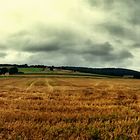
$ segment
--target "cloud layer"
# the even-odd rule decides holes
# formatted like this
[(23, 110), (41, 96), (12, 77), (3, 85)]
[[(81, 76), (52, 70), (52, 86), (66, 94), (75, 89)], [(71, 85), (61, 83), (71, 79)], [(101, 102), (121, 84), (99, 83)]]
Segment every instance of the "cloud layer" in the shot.
[(140, 55), (139, 51), (140, 49), (140, 43), (139, 39), (140, 33), (140, 7), (139, 9), (140, 1), (138, 0), (101, 0), (35, 0), (37, 1), (31, 0), (30, 1), (24, 0), (15, 0), (11, 1), (7, 0), (3, 1), (0, 0), (0, 33), (1, 31), (0, 40), (0, 57), (1, 63), (24, 63), (35, 64), (58, 65), (88, 66), (91, 67), (125, 67), (140, 70), (140, 61), (139, 63)]

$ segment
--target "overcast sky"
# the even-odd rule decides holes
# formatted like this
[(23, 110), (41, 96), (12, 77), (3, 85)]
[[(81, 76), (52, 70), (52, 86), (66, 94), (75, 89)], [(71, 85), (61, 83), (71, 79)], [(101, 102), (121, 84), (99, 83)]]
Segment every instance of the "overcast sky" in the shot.
[(20, 64), (24, 63), (33, 64), (60, 65), (80, 66), (97, 67), (118, 67), (129, 68), (137, 70), (140, 70), (140, 0), (0, 0), (0, 63), (16, 63)]

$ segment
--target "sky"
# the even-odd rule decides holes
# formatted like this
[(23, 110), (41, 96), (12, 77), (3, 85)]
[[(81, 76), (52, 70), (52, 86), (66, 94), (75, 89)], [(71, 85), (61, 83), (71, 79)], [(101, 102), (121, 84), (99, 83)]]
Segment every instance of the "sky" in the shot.
[(140, 71), (140, 4), (140, 0), (0, 0), (0, 63), (21, 64), (39, 64), (60, 66), (64, 65), (71, 66), (94, 67), (115, 67), (128, 68)]

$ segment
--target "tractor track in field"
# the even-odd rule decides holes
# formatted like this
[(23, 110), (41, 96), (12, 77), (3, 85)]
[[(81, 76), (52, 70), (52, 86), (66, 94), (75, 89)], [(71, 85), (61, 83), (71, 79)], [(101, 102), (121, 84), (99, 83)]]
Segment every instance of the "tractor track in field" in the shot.
[(54, 90), (53, 86), (50, 84), (50, 78), (48, 81), (48, 79), (34, 79), (34, 80), (30, 82), (30, 84), (26, 87), (25, 91), (26, 93), (33, 88), (37, 86), (36, 84), (40, 82), (42, 82), (42, 80), (44, 81), (43, 82), (45, 85), (47, 89), (46, 88), (47, 91), (52, 93)]
[(31, 89), (38, 80), (34, 79), (36, 80), (31, 81), (31, 82), (28, 87), (27, 87), (25, 91), (26, 91), (26, 93)]
[(45, 79), (46, 84), (49, 92), (53, 93), (54, 92), (54, 88), (53, 87), (50, 83), (49, 81), (51, 80)]

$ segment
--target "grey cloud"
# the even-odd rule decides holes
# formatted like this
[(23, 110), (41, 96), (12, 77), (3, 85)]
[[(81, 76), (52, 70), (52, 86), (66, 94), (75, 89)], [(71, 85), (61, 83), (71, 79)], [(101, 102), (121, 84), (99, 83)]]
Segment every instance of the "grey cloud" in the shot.
[(97, 55), (87, 54), (83, 56), (86, 60), (91, 61), (96, 61), (105, 63), (109, 63), (113, 64), (114, 62), (118, 62), (123, 64), (124, 62), (125, 64), (125, 60), (132, 59), (133, 57), (133, 56), (130, 52), (126, 51), (122, 51), (118, 52), (114, 53), (115, 52), (110, 53), (107, 55), (101, 55), (103, 56)]
[[(133, 57), (132, 54), (126, 51), (127, 52), (123, 51), (125, 52), (121, 51), (123, 52), (113, 53), (109, 55), (100, 56), (88, 54), (83, 54), (69, 53), (65, 55), (64, 55), (60, 53), (53, 53), (55, 52), (47, 53), (42, 53), (44, 52), (37, 53), (32, 55), (28, 60), (29, 63), (35, 63), (33, 64), (40, 63), (38, 64), (56, 65), (60, 66), (63, 65), (80, 66), (86, 66), (103, 67), (103, 65), (112, 66), (126, 66), (131, 64), (130, 58)], [(50, 59), (51, 58), (53, 59)]]
[[(139, 5), (140, 7), (140, 1), (139, 0), (135, 0), (131, 2), (134, 4), (130, 4), (130, 12), (131, 10), (129, 17), (128, 22), (133, 23), (131, 24), (136, 25), (140, 26), (140, 17), (139, 19), (140, 15), (140, 10)], [(133, 7), (133, 8), (132, 9), (132, 7)]]
[(4, 57), (8, 54), (5, 53), (0, 53), (0, 57)]
[(56, 30), (53, 28), (47, 28), (43, 26), (44, 27), (39, 27), (35, 34), (33, 33), (28, 32), (24, 31), (14, 34), (10, 36), (8, 41), (11, 46), (12, 49), (18, 49), (19, 51), (34, 52), (47, 52), (71, 50), (71, 47), (75, 47), (76, 44), (79, 44), (80, 40), (81, 42), (81, 38), (78, 34), (77, 36), (77, 32), (73, 30), (62, 28), (64, 29), (56, 29)]
[(24, 48), (23, 49), (24, 51), (31, 52), (48, 52), (57, 51), (61, 49), (62, 49), (60, 45), (59, 47), (59, 43), (58, 45), (57, 42), (50, 42), (52, 43), (48, 42), (39, 42), (37, 43), (33, 43), (29, 44)]
[[(135, 12), (133, 17), (129, 20), (132, 24), (137, 25), (139, 25), (140, 27), (140, 17), (139, 19), (140, 15), (140, 10), (136, 12)], [(138, 13), (137, 14), (137, 12), (138, 12)]]
[(8, 47), (4, 44), (6, 43), (0, 43), (0, 50), (6, 50), (7, 48)]
[[(51, 59), (46, 56), (54, 57), (52, 58), (57, 61), (57, 60), (61, 59), (61, 64), (69, 62), (71, 64), (75, 63), (76, 64), (80, 62), (84, 62), (85, 64), (94, 60), (98, 61), (100, 63), (109, 63), (114, 61), (121, 60), (121, 64), (127, 58), (132, 58), (132, 54), (130, 52), (126, 51), (116, 52), (116, 50), (114, 46), (112, 46), (110, 42), (96, 43), (96, 41), (86, 38), (86, 35), (84, 38), (77, 34), (75, 30), (65, 29), (60, 30), (48, 29), (42, 27), (39, 31), (41, 37), (42, 35), (43, 37), (44, 38), (39, 38), (39, 40), (35, 40), (29, 36), (31, 35), (29, 34), (25, 34), (24, 32), (16, 34), (16, 35), (11, 38), (11, 42), (16, 42), (16, 44), (23, 44), (22, 45), (19, 50), (24, 52), (35, 53), (38, 55), (32, 55), (32, 61), (36, 59), (34, 57), (41, 56), (39, 61), (44, 61), (42, 57), (42, 56), (47, 57), (47, 59), (44, 60)], [(121, 31), (118, 31), (118, 34), (121, 34)], [(72, 58), (78, 58), (74, 60)], [(18, 43), (17, 42), (17, 37), (18, 39)], [(41, 34), (43, 31), (43, 35)], [(69, 57), (67, 56), (71, 56), (71, 58)], [(67, 60), (70, 59), (70, 61)], [(55, 59), (54, 56), (56, 57)]]
[(135, 49), (136, 48), (140, 49), (140, 43), (135, 43), (130, 47)]
[(101, 4), (105, 5), (103, 4), (109, 5), (115, 1), (113, 0), (87, 0), (88, 3), (92, 6), (97, 5), (95, 6), (100, 6)]
[(132, 53), (126, 50), (122, 50), (119, 54), (118, 52), (118, 59), (120, 60), (132, 58), (134, 57)]
[(136, 5), (132, 12), (128, 20), (128, 22), (129, 22), (135, 26), (135, 25), (140, 26), (140, 17), (139, 19), (140, 15), (140, 7), (139, 9), (140, 1), (137, 5), (137, 7)]
[(101, 62), (108, 63), (113, 63), (115, 62), (124, 63), (125, 60), (132, 59), (134, 57), (132, 53), (127, 50), (121, 49), (121, 50), (116, 52), (115, 48), (108, 42), (104, 42), (106, 43), (98, 44), (90, 44), (90, 48), (88, 45), (87, 50), (83, 50), (82, 52), (82, 56), (88, 61), (94, 61), (94, 60), (100, 63), (100, 62), (103, 63)]
[(124, 22), (124, 21), (128, 23), (126, 24), (139, 25), (140, 27), (140, 7), (139, 9), (140, 1), (138, 0), (87, 0), (87, 1), (91, 7), (92, 5), (93, 9), (95, 7), (101, 8), (104, 12), (109, 12), (109, 14), (111, 13), (114, 18), (114, 16), (119, 19), (120, 19), (120, 22)]
[(139, 3), (140, 5), (140, 1), (138, 0), (122, 0), (124, 1), (120, 0), (115, 1), (117, 0), (87, 0), (87, 2), (88, 2), (90, 6), (95, 6), (99, 7), (104, 8), (107, 10), (112, 10), (110, 8), (114, 9), (115, 8), (119, 8), (121, 10), (125, 10), (123, 9), (121, 8), (123, 7), (124, 8), (134, 6), (135, 8), (138, 7)]
[(97, 56), (103, 56), (108, 55), (114, 50), (112, 46), (111, 47), (111, 43), (110, 45), (108, 42), (101, 44), (94, 44), (90, 43), (90, 45), (88, 42), (87, 46), (86, 48), (85, 46), (86, 50), (85, 49), (81, 52), (84, 54), (89, 54)]
[(132, 63), (135, 63), (135, 55), (133, 49), (136, 48), (140, 48), (139, 39), (140, 30), (139, 23), (140, 23), (139, 19), (140, 7), (139, 9), (140, 0), (85, 0), (79, 1), (83, 3), (79, 3), (80, 7), (79, 9), (84, 11), (84, 14), (78, 13), (73, 13), (73, 11), (64, 18), (64, 22), (59, 19), (57, 26), (57, 22), (52, 25), (48, 24), (47, 21), (37, 21), (32, 27), (28, 28), (28, 27), (13, 34), (9, 34), (6, 40), (4, 45), (0, 45), (0, 50), (6, 48), (10, 50), (20, 52), (24, 55), (24, 53), (29, 55), (27, 58), (24, 58), (26, 63), (33, 63), (53, 65), (62, 65), (95, 66), (111, 66), (115, 65), (122, 66), (126, 65), (132, 61)]
[[(117, 52), (115, 52), (115, 50), (113, 46), (108, 42), (97, 44), (96, 42), (96, 44), (91, 41), (81, 41), (79, 44), (75, 42), (70, 38), (68, 39), (70, 40), (63, 40), (63, 36), (61, 39), (59, 35), (58, 37), (59, 38), (54, 41), (42, 45), (40, 42), (40, 46), (38, 43), (38, 48), (36, 45), (36, 47), (32, 45), (27, 47), (26, 51), (32, 52), (36, 52), (37, 54), (32, 55), (31, 59), (29, 59), (36, 62), (38, 61), (44, 63), (47, 61), (48, 64), (52, 63), (58, 65), (58, 64), (63, 65), (63, 64), (70, 65), (78, 65), (76, 64), (85, 65), (89, 63), (87, 62), (93, 62), (95, 61), (101, 64), (104, 63), (108, 64), (111, 63), (115, 62), (124, 63), (125, 60), (133, 58), (133, 55), (128, 51), (124, 50)], [(71, 45), (67, 45), (65, 44), (70, 44), (71, 42), (72, 46)], [(36, 56), (40, 56), (39, 58)], [(82, 45), (82, 50), (81, 48)], [(43, 61), (46, 60), (45, 62)], [(53, 59), (52, 57), (53, 55)]]
[(106, 31), (107, 32), (111, 35), (113, 36), (111, 37), (117, 37), (117, 38), (122, 40), (123, 39), (129, 40), (133, 40), (137, 39), (137, 34), (130, 28), (125, 27), (125, 26), (114, 23), (115, 24), (111, 23), (104, 23), (97, 26), (102, 30)]

